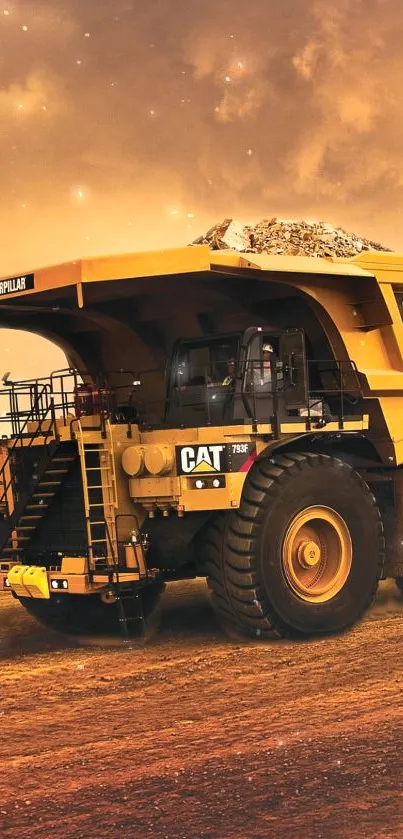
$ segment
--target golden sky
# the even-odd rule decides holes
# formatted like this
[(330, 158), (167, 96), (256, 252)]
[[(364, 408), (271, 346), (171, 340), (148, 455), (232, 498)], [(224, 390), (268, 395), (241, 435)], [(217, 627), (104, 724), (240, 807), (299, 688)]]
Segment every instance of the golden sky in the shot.
[[(403, 7), (402, 0), (202, 0), (46, 0), (5, 0), (0, 7), (1, 74), (0, 99), (0, 175), (3, 195), (0, 207), (2, 275), (17, 274), (39, 266), (85, 255), (185, 244), (226, 215), (246, 222), (273, 215), (322, 219), (402, 251), (403, 133), (403, 52), (401, 46)], [(0, 360), (6, 368), (7, 350), (15, 360), (22, 346), (32, 355), (38, 352), (31, 336), (24, 341), (17, 334), (3, 335)], [(37, 361), (46, 365), (48, 350)]]

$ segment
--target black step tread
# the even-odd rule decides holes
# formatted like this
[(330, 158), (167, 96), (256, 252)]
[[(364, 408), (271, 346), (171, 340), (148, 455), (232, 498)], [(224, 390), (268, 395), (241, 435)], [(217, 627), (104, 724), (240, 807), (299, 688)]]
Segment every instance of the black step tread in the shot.
[(143, 621), (143, 619), (144, 619), (142, 615), (138, 615), (138, 616), (127, 617), (123, 618), (119, 618), (119, 623), (124, 624), (137, 621)]
[(19, 553), (25, 549), (21, 546), (18, 546), (14, 547), (8, 546), (4, 547), (0, 550), (0, 555), (5, 552), (10, 553)]

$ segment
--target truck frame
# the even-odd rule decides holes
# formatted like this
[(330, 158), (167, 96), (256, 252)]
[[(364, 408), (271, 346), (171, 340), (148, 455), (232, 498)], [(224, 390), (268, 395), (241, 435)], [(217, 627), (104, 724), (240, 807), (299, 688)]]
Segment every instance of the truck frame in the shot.
[(64, 349), (70, 366), (43, 379), (15, 382), (6, 377), (0, 395), (1, 422), (9, 424), (0, 453), (0, 590), (7, 591), (44, 624), (70, 633), (120, 631), (127, 637), (150, 618), (167, 581), (206, 576), (217, 617), (225, 632), (264, 639), (342, 631), (356, 622), (373, 601), (380, 578), (403, 578), (403, 318), (403, 258), (393, 253), (369, 252), (350, 260), (241, 254), (198, 245), (179, 249), (95, 258), (48, 268), (0, 282), (0, 325), (39, 333)]

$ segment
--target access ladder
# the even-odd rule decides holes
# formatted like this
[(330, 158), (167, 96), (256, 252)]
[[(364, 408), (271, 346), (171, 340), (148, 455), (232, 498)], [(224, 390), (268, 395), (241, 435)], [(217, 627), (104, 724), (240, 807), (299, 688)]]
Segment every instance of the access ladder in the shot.
[(116, 512), (118, 505), (115, 467), (111, 426), (109, 420), (105, 420), (106, 436), (102, 436), (100, 431), (97, 435), (83, 427), (80, 421), (78, 421), (77, 437), (81, 468), (87, 536), (89, 565), (90, 570), (95, 570), (97, 565), (102, 561), (106, 564), (115, 566), (118, 561), (118, 549), (116, 527)]

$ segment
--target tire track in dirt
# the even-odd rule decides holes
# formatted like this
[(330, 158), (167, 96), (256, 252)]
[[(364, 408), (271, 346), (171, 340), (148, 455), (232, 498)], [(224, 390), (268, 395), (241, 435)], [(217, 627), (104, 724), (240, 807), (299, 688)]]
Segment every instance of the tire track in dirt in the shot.
[(147, 648), (84, 647), (41, 628), (8, 596), (0, 597), (1, 642), (0, 715), (0, 834), (8, 839), (59, 839), (134, 837), (162, 839), (213, 837), (220, 839), (285, 839), (293, 836), (308, 839), (385, 839), (403, 835), (403, 802), (401, 798), (403, 686), (399, 652), (403, 626), (403, 600), (391, 584), (383, 585), (376, 605), (366, 619), (344, 636), (278, 644), (235, 643), (222, 637), (211, 616), (203, 583), (169, 586), (159, 634)]

